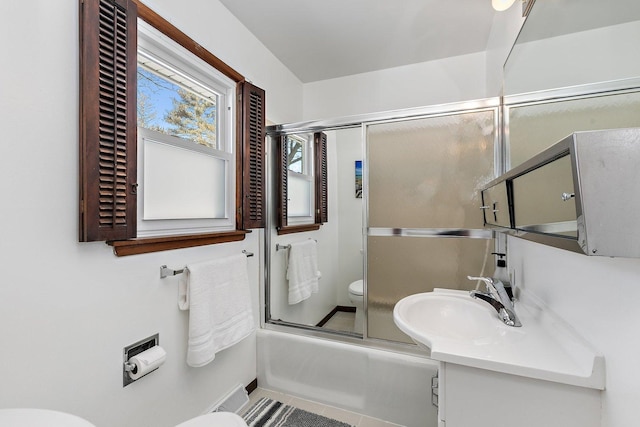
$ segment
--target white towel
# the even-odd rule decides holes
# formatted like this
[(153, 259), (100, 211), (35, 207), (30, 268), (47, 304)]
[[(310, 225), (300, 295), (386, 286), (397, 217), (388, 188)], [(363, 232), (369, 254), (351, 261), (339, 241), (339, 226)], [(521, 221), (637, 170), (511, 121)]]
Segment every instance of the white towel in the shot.
[(187, 365), (194, 367), (201, 367), (213, 361), (216, 353), (237, 343), (255, 331), (247, 269), (247, 260), (245, 255), (237, 255), (211, 261), (189, 264), (185, 270), (187, 290), (181, 289), (179, 305), (181, 309), (189, 309), (189, 332), (187, 356)]
[(287, 273), (287, 277), (289, 286), (288, 301), (290, 305), (298, 303), (310, 297), (312, 293), (318, 293), (318, 282), (320, 275), (318, 267), (316, 241), (311, 239), (299, 242), (290, 244)]

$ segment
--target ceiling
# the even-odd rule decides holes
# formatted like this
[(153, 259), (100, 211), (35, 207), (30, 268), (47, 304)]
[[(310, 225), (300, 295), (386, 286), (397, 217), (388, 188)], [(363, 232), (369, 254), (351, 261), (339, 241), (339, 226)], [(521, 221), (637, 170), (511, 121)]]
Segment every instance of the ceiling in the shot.
[(304, 83), (322, 80), (484, 51), (486, 48), (495, 12), (488, 0), (219, 0), (234, 15), (282, 62)]

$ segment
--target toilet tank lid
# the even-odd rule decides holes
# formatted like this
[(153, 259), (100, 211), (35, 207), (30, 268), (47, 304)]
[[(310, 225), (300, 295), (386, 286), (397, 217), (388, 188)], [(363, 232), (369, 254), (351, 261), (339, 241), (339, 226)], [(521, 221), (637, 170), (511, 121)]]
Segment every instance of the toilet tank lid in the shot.
[(363, 295), (363, 280), (359, 280), (352, 282), (349, 286), (349, 292), (355, 295)]

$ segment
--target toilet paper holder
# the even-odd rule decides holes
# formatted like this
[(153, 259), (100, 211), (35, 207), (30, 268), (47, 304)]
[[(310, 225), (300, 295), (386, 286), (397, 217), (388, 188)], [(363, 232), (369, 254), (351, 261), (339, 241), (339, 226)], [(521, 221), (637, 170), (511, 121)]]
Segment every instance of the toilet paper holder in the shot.
[(135, 368), (135, 365), (129, 361), (133, 357), (151, 348), (159, 345), (159, 333), (156, 334), (136, 342), (128, 346), (123, 348), (123, 387), (124, 387), (136, 381), (130, 377), (129, 373)]

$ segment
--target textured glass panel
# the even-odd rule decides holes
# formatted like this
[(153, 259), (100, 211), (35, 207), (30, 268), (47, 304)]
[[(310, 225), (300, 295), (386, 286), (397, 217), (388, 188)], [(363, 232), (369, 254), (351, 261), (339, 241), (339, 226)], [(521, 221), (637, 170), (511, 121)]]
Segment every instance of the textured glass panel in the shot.
[(618, 94), (539, 104), (527, 105), (509, 109), (509, 136), (511, 163), (511, 168), (518, 165), (572, 133), (578, 131), (633, 127), (640, 127), (640, 92)]
[(367, 135), (369, 154), (369, 226), (374, 227), (424, 228), (483, 228), (482, 216), (478, 209), (481, 205), (480, 188), (494, 177), (494, 111), (468, 113), (419, 119), (368, 126)]
[(403, 297), (420, 292), (429, 292), (436, 288), (445, 288), (470, 290), (475, 288), (476, 283), (468, 280), (466, 275), (489, 275), (493, 273), (492, 263), (494, 258), (491, 254), (494, 248), (493, 240), (454, 238), (373, 237), (368, 237), (367, 309), (369, 337), (405, 342), (412, 341), (395, 326), (392, 313), (394, 305)]
[(225, 218), (225, 175), (226, 161), (206, 154), (145, 139), (144, 146), (144, 219), (182, 219), (205, 218)]

